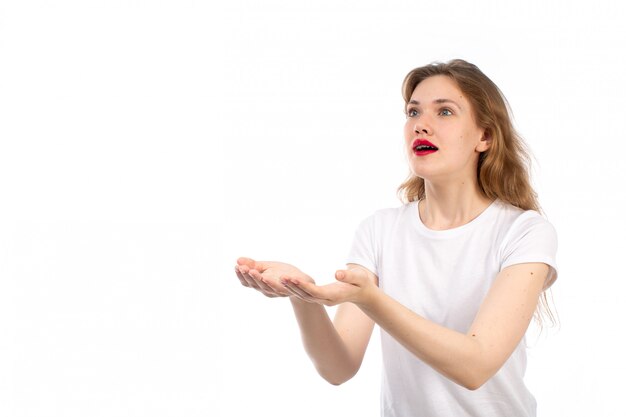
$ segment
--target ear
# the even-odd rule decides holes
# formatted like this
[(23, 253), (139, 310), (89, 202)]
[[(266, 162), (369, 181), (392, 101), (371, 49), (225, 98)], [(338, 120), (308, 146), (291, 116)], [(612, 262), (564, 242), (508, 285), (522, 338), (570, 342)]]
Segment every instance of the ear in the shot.
[(490, 148), (492, 141), (491, 133), (489, 129), (486, 129), (483, 133), (483, 134), (476, 148), (477, 153), (478, 152), (482, 152), (486, 151)]

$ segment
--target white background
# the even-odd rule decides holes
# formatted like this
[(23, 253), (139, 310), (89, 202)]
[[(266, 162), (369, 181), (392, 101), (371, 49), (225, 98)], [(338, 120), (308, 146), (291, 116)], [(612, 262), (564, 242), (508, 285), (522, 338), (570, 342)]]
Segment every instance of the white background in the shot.
[(240, 286), (232, 270), (238, 255), (292, 262), (324, 284), (342, 267), (357, 223), (376, 209), (400, 205), (394, 191), (408, 173), (403, 154), (401, 80), (415, 66), (459, 57), (477, 64), (505, 93), (514, 111), (515, 123), (535, 155), (534, 180), (544, 211), (559, 233), (560, 278), (552, 289), (562, 328), (532, 337), (527, 383), (538, 399), (540, 416), (623, 416), (624, 337), (623, 208), (625, 106), (623, 6), (618, 2), (518, 1), (381, 2), (367, 1), (233, 1), (219, 5), (196, 1), (0, 1), (0, 416), (377, 416), (380, 352), (376, 332), (359, 375), (337, 388), (318, 377), (300, 345), (299, 334), (287, 299), (271, 300)]

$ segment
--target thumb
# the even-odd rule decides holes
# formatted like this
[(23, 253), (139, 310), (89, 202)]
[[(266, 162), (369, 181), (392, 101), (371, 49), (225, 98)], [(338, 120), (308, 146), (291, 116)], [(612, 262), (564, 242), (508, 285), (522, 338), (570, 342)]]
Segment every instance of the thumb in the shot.
[(335, 275), (336, 279), (341, 282), (358, 285), (362, 283), (362, 276), (358, 272), (358, 271), (354, 269), (348, 270), (338, 270)]
[(237, 259), (237, 264), (240, 265), (244, 265), (251, 269), (255, 269), (261, 272), (265, 270), (266, 269), (265, 264), (264, 262), (260, 261), (255, 261), (254, 259), (246, 257), (241, 257)]
[(244, 257), (239, 257), (236, 262), (237, 262), (238, 265), (244, 265), (250, 267), (252, 267), (254, 264), (254, 260), (250, 258)]

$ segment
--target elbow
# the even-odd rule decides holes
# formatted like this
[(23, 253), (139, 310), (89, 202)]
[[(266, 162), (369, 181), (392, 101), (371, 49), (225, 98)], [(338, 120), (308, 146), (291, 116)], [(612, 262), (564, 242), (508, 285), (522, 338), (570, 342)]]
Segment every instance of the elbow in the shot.
[(481, 387), (496, 373), (498, 369), (494, 369), (493, 364), (482, 362), (475, 360), (469, 363), (468, 366), (458, 366), (448, 372), (444, 373), (450, 379), (457, 384), (468, 390), (473, 391), (477, 390)]
[(338, 386), (342, 384), (347, 381), (334, 380), (330, 379), (326, 379), (326, 381), (330, 384), (334, 386)]
[(503, 364), (504, 363), (498, 361), (491, 355), (486, 355), (481, 353), (467, 358), (463, 362), (465, 366), (462, 365), (456, 368), (455, 378), (453, 379), (456, 383), (470, 391), (476, 391), (491, 379), (498, 371)]
[(320, 373), (323, 379), (333, 386), (337, 386), (341, 385), (351, 379), (354, 375), (355, 374), (341, 375), (325, 375)]
[(318, 368), (318, 372), (321, 377), (330, 384), (334, 386), (338, 386), (350, 380), (356, 373), (356, 371), (350, 370), (344, 370), (344, 372), (339, 372), (335, 370), (329, 372), (325, 372), (319, 369)]
[(480, 388), (487, 380), (480, 380), (476, 379), (476, 380), (467, 381), (463, 381), (463, 382), (459, 384), (468, 390), (473, 391), (474, 391)]
[(473, 391), (477, 390), (485, 384), (494, 374), (494, 372), (490, 372), (486, 370), (480, 369), (482, 370), (475, 370), (465, 375), (461, 378), (455, 382), (468, 390)]

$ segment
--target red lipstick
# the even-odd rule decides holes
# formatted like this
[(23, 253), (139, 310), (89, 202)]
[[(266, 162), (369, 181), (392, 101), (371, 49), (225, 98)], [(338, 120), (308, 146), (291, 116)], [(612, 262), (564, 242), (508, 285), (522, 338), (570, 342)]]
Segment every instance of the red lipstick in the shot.
[(427, 155), (435, 152), (439, 149), (435, 145), (428, 141), (423, 139), (416, 139), (413, 143), (412, 149), (416, 155), (421, 156)]

